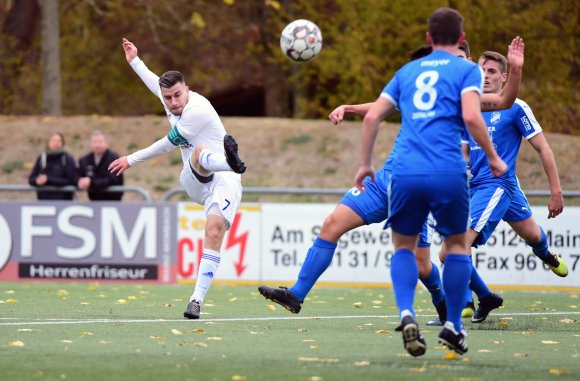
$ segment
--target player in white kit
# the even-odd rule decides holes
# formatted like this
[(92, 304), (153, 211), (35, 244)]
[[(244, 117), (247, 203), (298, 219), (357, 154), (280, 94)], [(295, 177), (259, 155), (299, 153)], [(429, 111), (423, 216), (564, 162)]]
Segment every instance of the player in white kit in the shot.
[(148, 69), (139, 58), (136, 46), (124, 37), (122, 45), (129, 64), (153, 93), (161, 99), (171, 126), (169, 134), (146, 148), (118, 159), (111, 163), (109, 170), (114, 173), (120, 174), (132, 166), (172, 150), (178, 146), (181, 150), (184, 165), (180, 178), (181, 185), (192, 199), (203, 206), (206, 215), (205, 240), (204, 250), (199, 267), (196, 285), (184, 314), (187, 319), (199, 319), (201, 305), (219, 266), (220, 258), (220, 250), (224, 236), (234, 219), (242, 196), (241, 175), (247, 168), (239, 157), (237, 143), (231, 135), (227, 135), (224, 127), (216, 111), (206, 98), (189, 90), (181, 73), (174, 71), (168, 71), (159, 77)]

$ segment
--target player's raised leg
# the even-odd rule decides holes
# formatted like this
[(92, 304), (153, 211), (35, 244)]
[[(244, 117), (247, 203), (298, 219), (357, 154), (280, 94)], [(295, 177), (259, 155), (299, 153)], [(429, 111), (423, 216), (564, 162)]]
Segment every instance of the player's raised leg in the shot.
[(195, 167), (197, 165), (207, 172), (231, 171), (241, 174), (245, 172), (246, 168), (245, 163), (240, 158), (238, 152), (238, 144), (232, 135), (225, 135), (223, 140), (224, 154), (210, 150), (203, 146), (197, 147), (192, 155), (192, 162)]
[(320, 234), (308, 251), (296, 282), (291, 288), (281, 287), (275, 288), (263, 285), (259, 287), (259, 292), (266, 298), (278, 303), (291, 312), (296, 313), (300, 312), (302, 303), (313, 286), (318, 279), (331, 263), (338, 241), (343, 234), (357, 227), (364, 225), (364, 221), (353, 209), (343, 204), (339, 204), (331, 214), (324, 221)]

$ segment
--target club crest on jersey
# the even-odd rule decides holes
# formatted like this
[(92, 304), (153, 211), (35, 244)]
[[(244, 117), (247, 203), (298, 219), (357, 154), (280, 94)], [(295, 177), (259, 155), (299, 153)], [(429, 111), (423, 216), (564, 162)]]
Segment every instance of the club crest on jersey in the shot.
[(492, 112), (491, 119), (490, 117), (490, 122), (493, 124), (498, 124), (500, 122), (501, 114), (500, 112)]

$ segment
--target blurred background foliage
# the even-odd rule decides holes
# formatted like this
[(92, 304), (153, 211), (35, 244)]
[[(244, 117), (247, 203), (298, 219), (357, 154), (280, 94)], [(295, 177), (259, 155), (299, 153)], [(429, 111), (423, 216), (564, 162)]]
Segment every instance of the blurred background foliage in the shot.
[[(513, 36), (522, 35), (526, 44), (526, 56), (523, 84), (519, 96), (529, 103), (545, 130), (580, 135), (580, 94), (577, 90), (580, 80), (580, 2), (567, 0), (474, 0), (470, 1), (412, 0), (285, 0), (59, 0), (62, 110), (65, 115), (85, 114), (130, 115), (163, 113), (158, 100), (151, 96), (126, 63), (121, 46), (121, 38), (126, 37), (137, 45), (140, 56), (157, 75), (169, 69), (182, 70), (191, 89), (209, 97), (222, 115), (257, 115), (312, 118), (325, 117), (332, 108), (344, 103), (360, 103), (374, 100), (398, 67), (405, 63), (409, 52), (424, 43), (427, 18), (436, 7), (448, 6), (458, 9), (466, 19), (464, 27), (475, 59), (485, 50), (495, 50), (505, 54)], [(41, 13), (35, 0), (0, 0), (0, 114), (40, 114), (42, 110)], [(318, 24), (323, 33), (324, 45), (321, 55), (311, 62), (299, 64), (288, 61), (279, 50), (279, 34), (288, 21), (305, 17)]]

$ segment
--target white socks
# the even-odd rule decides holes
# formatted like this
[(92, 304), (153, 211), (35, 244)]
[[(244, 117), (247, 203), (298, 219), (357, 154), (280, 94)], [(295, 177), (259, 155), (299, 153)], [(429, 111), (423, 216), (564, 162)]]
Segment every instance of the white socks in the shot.
[(195, 289), (189, 301), (196, 299), (195, 300), (202, 304), (206, 294), (210, 287), (213, 279), (215, 277), (220, 261), (220, 253), (216, 251), (205, 248), (200, 262)]
[(217, 153), (204, 148), (200, 154), (199, 158), (199, 162), (202, 168), (206, 170), (211, 172), (228, 171), (233, 171), (227, 162), (225, 155), (221, 153)]

